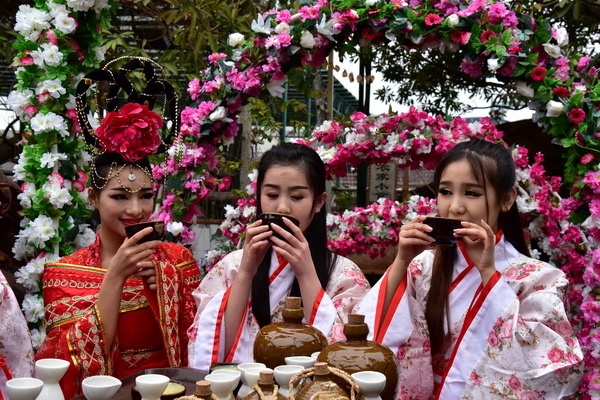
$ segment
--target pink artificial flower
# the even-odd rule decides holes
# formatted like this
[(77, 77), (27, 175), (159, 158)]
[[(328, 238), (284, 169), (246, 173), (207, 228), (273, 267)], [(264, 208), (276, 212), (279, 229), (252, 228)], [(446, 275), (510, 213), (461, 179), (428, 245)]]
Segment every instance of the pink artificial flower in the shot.
[[(33, 56), (27, 55), (23, 57), (19, 60), (19, 61), (22, 66), (28, 66), (33, 64), (34, 62)], [(28, 53), (31, 51), (25, 51)]]
[(532, 71), (530, 75), (533, 80), (535, 81), (539, 81), (543, 80), (546, 76), (546, 68), (540, 66), (536, 66)]
[(585, 111), (579, 108), (575, 109), (570, 110), (568, 114), (571, 121), (575, 124), (579, 124), (585, 120), (586, 115)]
[(279, 12), (276, 17), (276, 21), (281, 23), (281, 22), (289, 24), (291, 20), (291, 14), (289, 10), (284, 10), (280, 12)]
[(223, 178), (222, 178), (221, 182), (218, 186), (217, 190), (220, 191), (221, 191), (225, 190), (229, 188), (231, 183), (231, 177), (225, 177)]
[(595, 158), (593, 154), (589, 153), (588, 153), (581, 157), (580, 163), (583, 165), (586, 165), (593, 161)]
[(489, 38), (497, 38), (497, 37), (496, 33), (491, 30), (486, 30), (480, 35), (480, 39), (482, 43), (485, 43), (491, 39)]
[(464, 72), (473, 77), (479, 77), (482, 75), (483, 71), (483, 64), (479, 61), (472, 61), (465, 58), (461, 62), (461, 67)]
[(48, 29), (45, 33), (46, 39), (51, 43), (55, 45), (58, 45), (59, 43), (58, 38), (56, 34), (52, 29)]
[(218, 61), (221, 60), (223, 60), (227, 58), (227, 55), (223, 53), (214, 53), (208, 56), (208, 61), (212, 64), (216, 66), (218, 65)]
[(587, 56), (584, 56), (580, 58), (577, 64), (577, 68), (580, 69), (584, 69), (588, 64), (591, 60), (591, 57)]
[(431, 26), (439, 24), (442, 22), (442, 19), (436, 14), (431, 13), (426, 16), (424, 21), (427, 26)]
[(506, 7), (502, 2), (497, 2), (497, 3), (490, 5), (488, 11), (488, 23), (493, 25), (501, 23), (508, 14), (509, 12)]
[(52, 98), (48, 92), (44, 92), (40, 94), (39, 94), (36, 99), (39, 104), (46, 104), (49, 99), (53, 99)]

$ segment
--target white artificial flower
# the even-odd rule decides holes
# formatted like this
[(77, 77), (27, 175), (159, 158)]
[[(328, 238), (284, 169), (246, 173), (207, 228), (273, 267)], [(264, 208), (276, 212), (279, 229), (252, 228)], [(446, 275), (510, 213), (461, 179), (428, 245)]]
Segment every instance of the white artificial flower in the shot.
[(75, 31), (77, 24), (76, 20), (65, 13), (60, 13), (62, 14), (57, 15), (54, 20), (54, 24), (58, 30), (65, 34), (69, 34)]
[(252, 31), (258, 33), (270, 34), (272, 32), (271, 25), (271, 18), (269, 17), (265, 20), (263, 16), (259, 13), (257, 19), (252, 22), (251, 27)]
[(59, 4), (52, 2), (54, 1), (49, 1), (47, 4), (50, 10), (50, 15), (51, 13), (52, 18), (56, 18), (58, 16), (62, 14), (69, 14), (69, 11), (64, 4)]
[(283, 79), (272, 81), (266, 84), (266, 87), (269, 92), (271, 96), (276, 97), (282, 98), (284, 93), (285, 93), (285, 89), (284, 85), (287, 80), (287, 78), (283, 78)]
[(51, 14), (45, 11), (34, 8), (28, 5), (21, 5), (16, 15), (16, 23), (13, 29), (30, 40), (36, 41), (41, 32), (50, 28), (49, 22), (51, 18)]
[[(88, 224), (82, 224), (79, 228), (79, 233), (75, 239), (74, 244), (79, 248), (83, 248), (87, 247), (93, 243), (96, 239), (96, 235), (94, 231), (90, 229)], [(83, 191), (86, 192), (88, 191)]]
[(219, 121), (225, 118), (227, 114), (227, 112), (224, 106), (219, 106), (209, 115), (209, 119), (214, 122)]
[(378, 0), (366, 0), (365, 3), (366, 5), (371, 6), (375, 5), (376, 4)]
[(46, 337), (45, 327), (40, 328), (42, 329), (33, 329), (30, 331), (32, 344), (32, 345), (35, 351), (36, 350), (41, 346), (44, 341)]
[(232, 47), (235, 47), (242, 43), (244, 39), (244, 35), (240, 33), (236, 32), (231, 34), (228, 37), (228, 45)]
[(244, 218), (248, 218), (255, 214), (256, 212), (256, 207), (254, 206), (248, 206), (242, 210), (242, 215)]
[(275, 32), (279, 34), (283, 32), (287, 33), (289, 34), (291, 30), (289, 25), (287, 23), (283, 22), (280, 22), (275, 28)]
[(535, 90), (528, 85), (524, 82), (523, 81), (519, 81), (515, 86), (518, 93), (524, 96), (529, 98), (533, 98), (535, 94)]
[(36, 322), (44, 317), (44, 308), (43, 299), (39, 296), (26, 293), (22, 304), (22, 308), (26, 317), (27, 321), (32, 322)]
[(32, 57), (35, 64), (40, 67), (44, 67), (44, 65), (55, 66), (59, 66), (64, 56), (57, 46), (51, 43), (43, 43), (39, 49), (33, 50), (30, 54)]
[(314, 48), (316, 42), (314, 37), (310, 31), (306, 30), (304, 30), (301, 35), (300, 44), (303, 48), (311, 49)]
[(87, 11), (92, 7), (94, 6), (94, 0), (67, 0), (66, 3), (68, 7), (76, 11)]
[(40, 94), (46, 92), (53, 98), (58, 98), (62, 95), (66, 94), (66, 89), (62, 87), (60, 78), (57, 78), (52, 80), (44, 80), (39, 83), (36, 89), (36, 94)]
[(451, 14), (451, 15), (446, 18), (446, 19), (448, 22), (448, 27), (453, 28), (459, 23), (459, 18), (457, 14)]
[(564, 104), (560, 102), (552, 100), (550, 100), (546, 105), (546, 117), (557, 117), (563, 113), (564, 111)]
[(544, 45), (543, 43), (544, 50), (552, 57), (556, 59), (562, 57), (562, 52), (559, 46), (553, 45), (549, 43), (545, 43)]
[(556, 36), (556, 40), (558, 44), (559, 47), (563, 47), (569, 44), (569, 38), (567, 30), (563, 27), (559, 27), (561, 28), (555, 28)]
[(240, 214), (238, 209), (228, 204), (228, 205), (225, 206), (225, 218), (228, 219), (235, 219), (239, 218)]
[(31, 223), (28, 228), (25, 228), (22, 232), (24, 237), (28, 237), (30, 243), (39, 248), (43, 248), (45, 246), (45, 242), (56, 235), (56, 232), (54, 226), (54, 221), (49, 217), (45, 215), (40, 215), (33, 221)]
[(332, 19), (327, 20), (327, 16), (324, 14), (320, 22), (316, 26), (317, 28), (317, 32), (321, 34), (331, 41), (335, 41), (332, 35), (339, 33), (338, 29), (334, 28), (336, 22)]
[(315, 150), (323, 162), (326, 164), (330, 162), (336, 154), (336, 153), (335, 149), (331, 148), (325, 148), (324, 146), (320, 146)]
[(18, 89), (10, 92), (7, 100), (7, 104), (10, 110), (11, 109), (20, 117), (27, 106), (31, 105), (31, 99), (35, 93), (29, 89), (22, 90)]
[(18, 181), (26, 181), (27, 173), (25, 169), (25, 164), (27, 163), (28, 159), (22, 155), (21, 156), (18, 161), (13, 167), (13, 174), (14, 178)]
[(42, 186), (42, 189), (45, 197), (55, 208), (60, 209), (65, 205), (69, 205), (73, 199), (68, 189), (59, 185), (61, 184), (55, 183), (47, 183)]
[(105, 58), (106, 50), (107, 52), (106, 46), (102, 45), (102, 46), (97, 47), (95, 53), (95, 57), (96, 61), (100, 62), (104, 60)]
[(12, 251), (15, 256), (16, 260), (24, 261), (34, 256), (35, 249), (29, 244), (27, 236), (23, 230), (17, 237), (13, 246)]
[(66, 154), (62, 153), (52, 153), (48, 152), (43, 154), (40, 158), (40, 166), (44, 168), (54, 168), (58, 160), (67, 160), (68, 158)]
[(180, 222), (172, 221), (167, 224), (167, 231), (171, 233), (173, 236), (177, 236), (181, 234), (184, 230), (184, 224)]
[(101, 12), (100, 11), (109, 7), (109, 0), (95, 0), (94, 3), (94, 8), (96, 12), (97, 13)]
[(496, 58), (491, 58), (487, 60), (487, 65), (490, 72), (494, 73), (498, 70), (501, 65), (499, 64), (499, 60)]

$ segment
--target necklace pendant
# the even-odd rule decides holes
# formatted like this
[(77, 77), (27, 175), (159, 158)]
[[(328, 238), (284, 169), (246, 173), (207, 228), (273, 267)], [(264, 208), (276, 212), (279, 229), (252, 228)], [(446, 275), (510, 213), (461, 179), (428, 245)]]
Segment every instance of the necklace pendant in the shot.
[(131, 172), (128, 176), (128, 180), (132, 182), (136, 180), (136, 175), (132, 173)]

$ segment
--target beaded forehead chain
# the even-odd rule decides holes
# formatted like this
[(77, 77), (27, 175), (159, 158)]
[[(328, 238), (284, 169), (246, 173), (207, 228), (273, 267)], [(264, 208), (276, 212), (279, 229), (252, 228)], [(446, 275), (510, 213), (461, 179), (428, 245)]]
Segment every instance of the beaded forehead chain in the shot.
[[(137, 57), (122, 57), (108, 63), (103, 69), (92, 71), (83, 78), (77, 86), (76, 109), (79, 122), (87, 145), (96, 159), (106, 154), (115, 154), (123, 161), (118, 163), (114, 156), (106, 175), (102, 175), (95, 167), (95, 163), (91, 163), (91, 177), (94, 187), (103, 189), (111, 178), (116, 177), (122, 187), (129, 192), (137, 192), (144, 187), (148, 179), (152, 180), (152, 172), (138, 162), (150, 155), (164, 153), (179, 137), (179, 113), (177, 96), (171, 84), (163, 80), (164, 72), (160, 66), (150, 59)], [(96, 85), (96, 113), (101, 125), (94, 130), (89, 121), (90, 108), (87, 99), (87, 92), (92, 85), (101, 82), (107, 82), (108, 86)], [(172, 127), (163, 139), (160, 134), (164, 119), (152, 110), (159, 95), (165, 97), (162, 112), (163, 116), (169, 111)], [(137, 69), (142, 69), (146, 80), (146, 87), (139, 94), (128, 79), (132, 72)], [(133, 168), (138, 168), (145, 173), (144, 181), (139, 188), (131, 189), (131, 183), (137, 179)], [(123, 185), (120, 176), (124, 169), (129, 167), (128, 185)], [(116, 71), (108, 69), (114, 63), (126, 59), (130, 60)], [(121, 90), (125, 93), (127, 103), (120, 106), (118, 95)], [(155, 66), (161, 73), (157, 76)]]

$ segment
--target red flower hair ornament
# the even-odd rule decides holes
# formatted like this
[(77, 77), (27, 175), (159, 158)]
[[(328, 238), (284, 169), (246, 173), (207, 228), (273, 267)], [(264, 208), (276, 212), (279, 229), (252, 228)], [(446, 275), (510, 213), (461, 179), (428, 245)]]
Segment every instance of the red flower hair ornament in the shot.
[(119, 111), (110, 111), (104, 118), (100, 126), (96, 128), (95, 133), (105, 151), (110, 152), (119, 153), (124, 160), (130, 162), (135, 162), (140, 160), (150, 154), (156, 153), (161, 144), (161, 140), (159, 131), (163, 124), (162, 118), (156, 113), (151, 110), (145, 105), (134, 103), (127, 103), (121, 107)]

